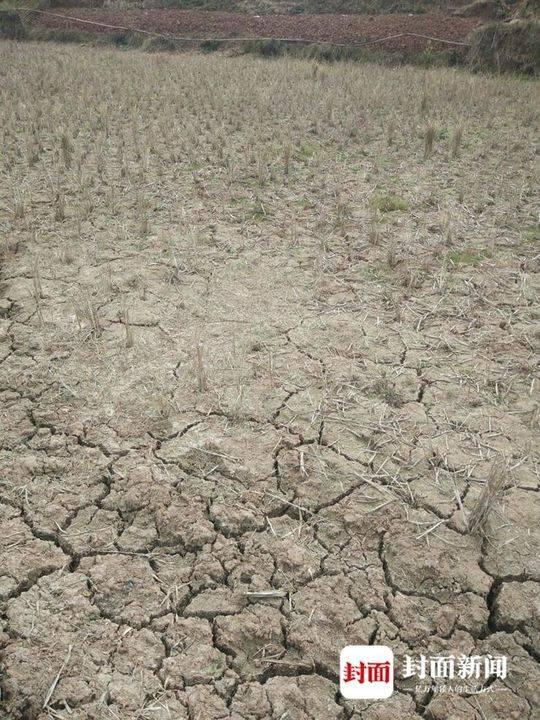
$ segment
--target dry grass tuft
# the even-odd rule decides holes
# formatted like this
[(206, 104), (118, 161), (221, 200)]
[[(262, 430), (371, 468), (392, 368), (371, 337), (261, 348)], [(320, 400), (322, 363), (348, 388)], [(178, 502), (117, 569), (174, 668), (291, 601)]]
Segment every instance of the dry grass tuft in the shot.
[(65, 196), (63, 192), (57, 192), (54, 205), (54, 218), (55, 222), (63, 222), (66, 217), (66, 203)]
[(292, 153), (292, 147), (290, 143), (285, 143), (283, 150), (283, 156), (284, 174), (288, 177), (290, 170), (290, 165)]
[(498, 499), (501, 495), (504, 489), (507, 475), (507, 466), (496, 461), (493, 464), (489, 475), (475, 505), (472, 509), (468, 521), (467, 525), (469, 533), (482, 533), (484, 529), (489, 515)]
[(387, 248), (386, 259), (387, 264), (390, 269), (394, 269), (398, 266), (400, 262), (400, 258), (395, 244), (392, 244)]
[[(90, 299), (87, 299), (83, 305), (75, 304), (75, 313), (80, 332), (84, 332), (83, 340), (87, 340), (93, 337), (100, 337), (103, 331), (98, 313), (98, 309), (93, 304)], [(87, 328), (83, 328), (83, 324), (87, 324)]]
[(394, 119), (392, 119), (389, 123), (387, 129), (387, 143), (390, 148), (394, 145), (395, 139), (396, 124)]
[(62, 262), (66, 265), (70, 265), (74, 263), (75, 257), (72, 244), (66, 241), (64, 244), (62, 255)]
[(202, 341), (198, 343), (196, 350), (196, 365), (195, 365), (197, 381), (197, 385), (199, 392), (206, 392), (208, 388), (206, 370), (204, 360), (204, 349)]
[(13, 215), (14, 219), (20, 219), (24, 218), (26, 209), (24, 195), (19, 191), (15, 191), (13, 201)]
[(74, 152), (73, 146), (66, 132), (62, 132), (61, 139), (60, 143), (63, 161), (66, 169), (70, 169), (72, 165), (73, 152)]
[(451, 146), (451, 157), (454, 159), (459, 156), (463, 135), (463, 130), (462, 126), (457, 126), (454, 130), (452, 135)]
[(123, 314), (123, 322), (125, 330), (125, 344), (126, 348), (132, 348), (134, 344), (134, 336), (133, 329), (130, 323), (129, 315), (129, 311), (126, 307)]
[(442, 229), (442, 236), (444, 244), (448, 246), (452, 245), (453, 239), (451, 220), (450, 214), (448, 212), (444, 212), (442, 216), (441, 231)]
[(36, 300), (42, 299), (44, 296), (42, 286), (38, 259), (36, 258), (33, 265), (33, 283), (34, 293)]
[(426, 128), (424, 136), (424, 159), (428, 158), (433, 154), (434, 142), (435, 138), (436, 130), (434, 126), (430, 124)]
[(380, 245), (381, 239), (379, 220), (378, 213), (375, 211), (372, 215), (370, 220), (368, 232), (368, 240), (371, 245), (376, 246)]

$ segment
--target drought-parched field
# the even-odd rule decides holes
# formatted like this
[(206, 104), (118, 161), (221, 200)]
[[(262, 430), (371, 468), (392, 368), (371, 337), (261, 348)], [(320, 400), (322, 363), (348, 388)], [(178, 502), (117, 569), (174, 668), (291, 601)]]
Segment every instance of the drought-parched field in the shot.
[[(3, 43), (0, 47), (1, 186), (0, 387), (0, 574), (1, 718), (20, 719), (302, 720), (509, 720), (535, 717), (538, 700), (538, 435), (540, 414), (537, 382), (539, 234), (535, 193), (533, 83), (509, 77), (481, 77), (450, 69), (431, 70), (194, 55), (154, 55), (51, 45)], [(347, 644), (389, 644), (401, 665), (403, 655), (507, 656), (508, 675), (487, 680), (488, 693), (438, 694), (398, 677), (396, 694), (385, 702), (345, 702), (337, 691), (339, 650)]]

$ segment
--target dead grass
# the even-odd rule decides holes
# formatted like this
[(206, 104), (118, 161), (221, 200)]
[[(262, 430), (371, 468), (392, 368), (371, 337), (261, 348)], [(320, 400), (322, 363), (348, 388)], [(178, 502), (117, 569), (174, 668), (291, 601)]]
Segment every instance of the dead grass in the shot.
[(483, 531), (490, 514), (499, 500), (508, 480), (508, 469), (503, 464), (495, 462), (492, 467), (479, 496), (469, 515), (468, 522), (468, 530), (472, 533), (477, 533)]
[(435, 141), (436, 128), (432, 125), (427, 125), (424, 136), (424, 159), (428, 158), (432, 155), (433, 151), (434, 139)]

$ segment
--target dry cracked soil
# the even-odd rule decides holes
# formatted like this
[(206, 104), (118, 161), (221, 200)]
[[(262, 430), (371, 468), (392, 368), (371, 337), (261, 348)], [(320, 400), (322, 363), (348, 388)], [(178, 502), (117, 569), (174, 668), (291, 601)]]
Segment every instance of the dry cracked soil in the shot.
[[(538, 224), (535, 189), (535, 83), (510, 77), (482, 77), (451, 69), (415, 69), (187, 54), (176, 56), (4, 41), (0, 46), (1, 217), (0, 356), (0, 717), (4, 720), (168, 719), (185, 720), (523, 720), (538, 717), (539, 561), (538, 428)], [(485, 693), (440, 694), (399, 677), (391, 700), (346, 702), (338, 692), (338, 651), (348, 643), (392, 646), (398, 665), (406, 654), (506, 655), (508, 677), (491, 679)], [(477, 533), (467, 524), (493, 471), (504, 472), (504, 484)]]

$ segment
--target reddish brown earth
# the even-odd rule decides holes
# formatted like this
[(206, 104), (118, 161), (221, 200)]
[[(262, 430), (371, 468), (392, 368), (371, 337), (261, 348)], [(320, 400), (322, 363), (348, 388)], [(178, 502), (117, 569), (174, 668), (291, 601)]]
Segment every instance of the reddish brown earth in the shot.
[[(132, 29), (140, 29), (172, 36), (188, 36), (198, 38), (220, 38), (241, 37), (303, 39), (310, 41), (357, 44), (382, 38), (391, 38), (380, 44), (385, 50), (406, 51), (422, 50), (431, 41), (426, 38), (409, 35), (398, 37), (391, 37), (404, 33), (412, 33), (458, 42), (465, 42), (469, 33), (482, 21), (478, 18), (462, 18), (427, 14), (418, 16), (406, 15), (371, 16), (333, 15), (314, 15), (306, 16), (272, 15), (262, 16), (216, 12), (171, 10), (138, 10), (122, 11), (79, 8), (75, 10), (61, 9), (55, 10), (55, 15), (41, 15), (40, 20), (47, 28), (67, 28), (99, 33), (113, 33), (114, 29), (81, 22), (74, 18)], [(433, 43), (443, 48), (447, 43)], [(65, 19), (57, 16), (64, 15)]]

